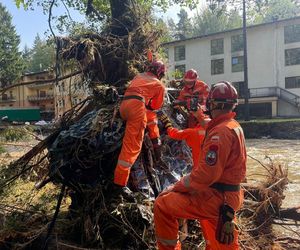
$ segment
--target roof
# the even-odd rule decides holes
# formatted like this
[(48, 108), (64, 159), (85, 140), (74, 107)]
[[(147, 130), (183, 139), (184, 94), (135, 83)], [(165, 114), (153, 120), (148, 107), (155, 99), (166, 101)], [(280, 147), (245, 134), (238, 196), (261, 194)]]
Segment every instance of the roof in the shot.
[(44, 71), (34, 72), (26, 72), (23, 76), (37, 75), (41, 74), (50, 73), (51, 70), (42, 70)]
[[(242, 26), (241, 28), (238, 28), (227, 30), (222, 31), (208, 34), (204, 35), (197, 36), (180, 40), (177, 40), (169, 42), (164, 43), (161, 45), (170, 45), (183, 42), (186, 41), (198, 39), (204, 38), (217, 35), (219, 34), (230, 33), (230, 32), (242, 30)], [(275, 24), (289, 21), (294, 20), (300, 19), (300, 16), (296, 16), (291, 18), (278, 20), (273, 21), (259, 24), (247, 26), (247, 29), (258, 27), (262, 26)]]

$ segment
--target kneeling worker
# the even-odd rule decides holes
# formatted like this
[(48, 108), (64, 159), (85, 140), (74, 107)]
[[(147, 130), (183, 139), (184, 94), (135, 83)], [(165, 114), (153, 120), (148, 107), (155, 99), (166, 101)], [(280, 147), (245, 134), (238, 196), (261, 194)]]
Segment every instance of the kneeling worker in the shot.
[[(243, 193), (240, 189), (240, 183), (244, 180), (246, 173), (246, 149), (243, 131), (238, 122), (234, 120), (235, 114), (233, 110), (237, 104), (238, 95), (236, 90), (229, 82), (223, 81), (212, 86), (208, 96), (207, 107), (212, 119), (208, 124), (206, 130), (206, 135), (202, 147), (202, 151), (200, 158), (199, 166), (192, 169), (191, 173), (185, 176), (166, 191), (162, 192), (156, 200), (154, 207), (154, 213), (155, 231), (158, 247), (161, 250), (182, 249), (178, 240), (178, 219), (195, 219), (208, 221), (209, 223), (202, 223), (205, 238), (208, 239), (206, 249), (219, 249), (223, 250), (232, 249), (239, 249), (238, 240), (238, 233), (234, 226), (234, 217), (235, 213), (241, 206), (243, 202)], [(210, 245), (209, 238), (215, 237), (219, 244), (215, 246)], [(210, 227), (209, 230), (204, 227)]]

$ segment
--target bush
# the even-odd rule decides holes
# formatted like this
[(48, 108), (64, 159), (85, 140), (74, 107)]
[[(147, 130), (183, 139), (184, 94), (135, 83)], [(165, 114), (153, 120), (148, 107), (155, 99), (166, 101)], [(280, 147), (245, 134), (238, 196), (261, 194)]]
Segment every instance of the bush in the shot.
[(23, 140), (30, 139), (30, 134), (29, 136), (27, 128), (23, 127), (7, 127), (5, 130), (1, 131), (0, 136), (2, 140), (7, 141), (18, 141)]

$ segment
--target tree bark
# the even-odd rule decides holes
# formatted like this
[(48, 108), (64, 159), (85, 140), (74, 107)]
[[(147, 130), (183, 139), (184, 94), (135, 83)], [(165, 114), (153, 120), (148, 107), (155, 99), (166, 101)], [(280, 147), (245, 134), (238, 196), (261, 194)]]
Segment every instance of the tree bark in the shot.
[(128, 32), (132, 31), (133, 27), (133, 21), (131, 17), (130, 12), (132, 5), (132, 1), (130, 0), (110, 0), (111, 11), (112, 17), (112, 25), (111, 32), (113, 35), (120, 36), (124, 36), (128, 34)]

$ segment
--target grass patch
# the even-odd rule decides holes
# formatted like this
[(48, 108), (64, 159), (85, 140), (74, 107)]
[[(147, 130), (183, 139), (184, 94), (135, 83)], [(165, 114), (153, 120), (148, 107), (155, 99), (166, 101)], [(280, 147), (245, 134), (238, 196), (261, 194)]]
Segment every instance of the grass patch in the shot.
[(0, 154), (5, 153), (6, 152), (5, 148), (1, 145), (0, 146)]

